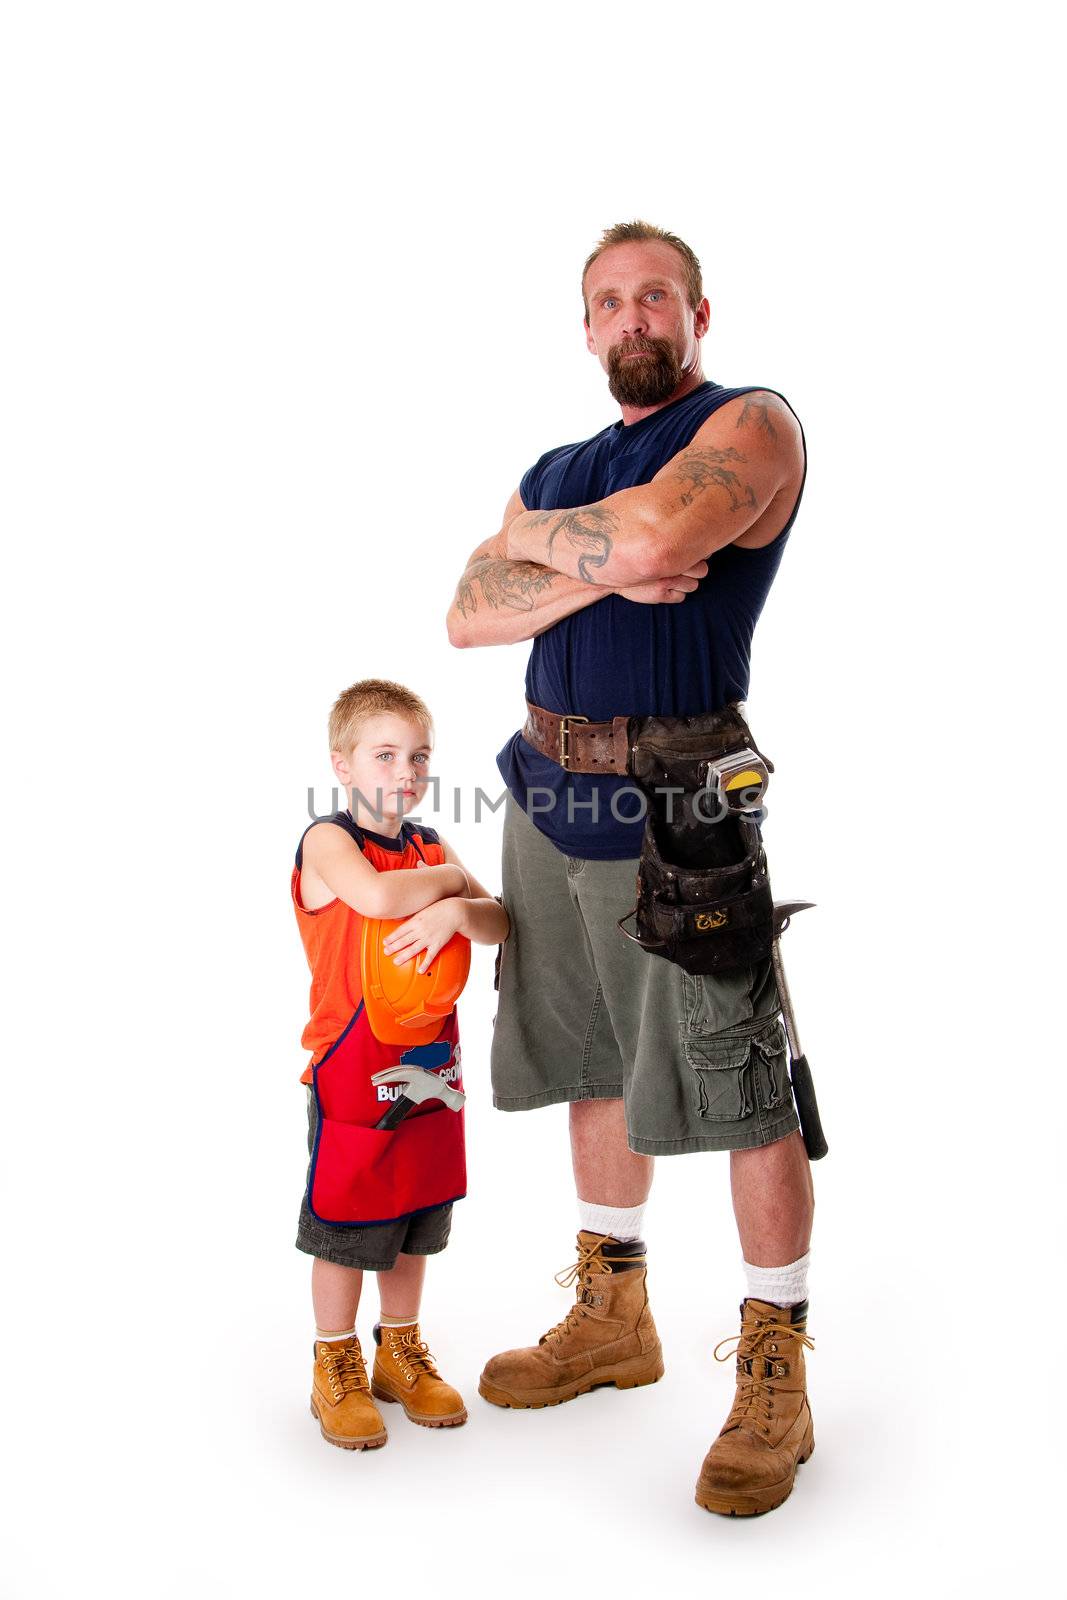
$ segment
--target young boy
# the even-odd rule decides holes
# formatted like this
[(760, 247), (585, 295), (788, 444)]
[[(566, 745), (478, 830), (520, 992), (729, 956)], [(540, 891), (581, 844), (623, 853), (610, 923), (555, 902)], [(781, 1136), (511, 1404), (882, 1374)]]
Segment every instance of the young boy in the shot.
[[(465, 1190), (461, 1116), (435, 1099), (416, 1107), (393, 1133), (374, 1128), (391, 1102), (370, 1085), (371, 1073), (404, 1059), (458, 1087), (460, 1054), (455, 1008), (432, 1043), (413, 1048), (377, 1041), (369, 1027), (361, 990), (360, 941), (363, 918), (404, 918), (383, 945), (386, 956), (425, 971), (456, 932), (478, 943), (502, 944), (510, 929), (504, 908), (471, 876), (436, 831), (404, 819), (425, 794), (433, 737), (430, 713), (415, 693), (386, 680), (362, 680), (340, 694), (328, 722), (332, 766), (351, 799), (350, 808), (304, 830), (292, 876), (292, 899), (312, 974), (310, 1020), (301, 1037), (313, 1060), (307, 1069), (310, 1162), (296, 1245), (313, 1257), (312, 1292), (316, 1331), (311, 1409), (327, 1442), (353, 1450), (384, 1445), (387, 1433), (374, 1399), (400, 1402), (409, 1419), (426, 1426), (458, 1426), (468, 1418), (462, 1398), (439, 1374), (417, 1324), (426, 1257), (446, 1248), (452, 1204)], [(369, 1381), (355, 1326), (364, 1269), (377, 1272), (381, 1307), (373, 1375)]]

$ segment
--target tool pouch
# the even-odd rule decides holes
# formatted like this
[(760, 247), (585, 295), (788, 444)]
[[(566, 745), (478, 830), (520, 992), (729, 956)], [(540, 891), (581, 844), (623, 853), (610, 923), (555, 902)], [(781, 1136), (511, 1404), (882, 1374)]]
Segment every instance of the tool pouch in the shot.
[[(621, 931), (647, 951), (678, 964), (691, 974), (722, 974), (769, 958), (773, 938), (773, 902), (758, 820), (762, 811), (732, 811), (708, 785), (712, 772), (727, 758), (747, 751), (758, 753), (740, 708), (731, 705), (721, 712), (695, 717), (648, 717), (631, 719), (628, 772), (645, 794), (648, 806), (637, 878), (637, 904), (618, 924)], [(759, 756), (768, 773), (772, 764)]]

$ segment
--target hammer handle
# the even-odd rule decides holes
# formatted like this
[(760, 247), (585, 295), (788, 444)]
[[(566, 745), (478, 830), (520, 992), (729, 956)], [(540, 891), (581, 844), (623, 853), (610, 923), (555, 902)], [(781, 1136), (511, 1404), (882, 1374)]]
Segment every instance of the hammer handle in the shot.
[(809, 1160), (814, 1162), (827, 1155), (828, 1147), (823, 1131), (811, 1072), (805, 1056), (800, 1054), (791, 1061), (791, 1082), (803, 1139)]
[(387, 1131), (396, 1128), (414, 1106), (415, 1102), (405, 1095), (400, 1095), (396, 1101), (392, 1104), (375, 1126), (376, 1130)]

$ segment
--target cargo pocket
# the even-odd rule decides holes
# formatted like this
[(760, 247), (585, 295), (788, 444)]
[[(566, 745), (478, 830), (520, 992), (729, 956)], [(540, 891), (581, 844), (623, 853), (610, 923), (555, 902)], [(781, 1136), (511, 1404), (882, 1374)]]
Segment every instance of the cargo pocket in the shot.
[(731, 1038), (690, 1036), (683, 1041), (687, 1063), (694, 1069), (698, 1098), (698, 1115), (706, 1120), (725, 1121), (739, 1121), (750, 1115), (753, 1108), (749, 1090), (752, 1043), (750, 1038)]
[(777, 1110), (791, 1101), (791, 1090), (787, 1066), (787, 1039), (781, 1019), (775, 1019), (768, 1027), (754, 1037), (755, 1054), (754, 1058), (756, 1094), (761, 1109), (768, 1112)]

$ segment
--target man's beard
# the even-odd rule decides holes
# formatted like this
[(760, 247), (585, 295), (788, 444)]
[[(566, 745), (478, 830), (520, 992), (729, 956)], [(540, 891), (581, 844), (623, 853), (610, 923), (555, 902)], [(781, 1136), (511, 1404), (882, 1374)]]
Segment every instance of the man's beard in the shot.
[[(669, 398), (681, 381), (682, 371), (678, 356), (668, 339), (636, 336), (610, 348), (608, 355), (609, 392), (619, 404), (635, 407), (647, 407), (661, 404)], [(624, 359), (634, 351), (647, 352), (643, 357)]]

